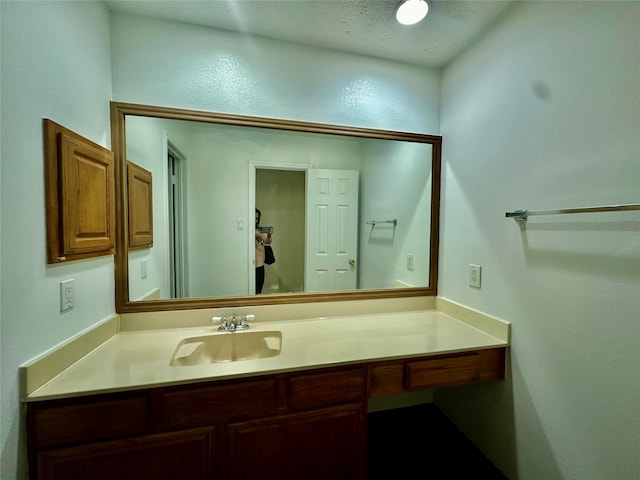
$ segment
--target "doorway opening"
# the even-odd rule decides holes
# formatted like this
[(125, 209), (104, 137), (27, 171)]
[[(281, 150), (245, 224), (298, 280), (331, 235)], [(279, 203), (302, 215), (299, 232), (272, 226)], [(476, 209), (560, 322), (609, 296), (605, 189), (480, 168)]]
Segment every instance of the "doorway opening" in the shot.
[(255, 174), (254, 193), (255, 205), (262, 213), (261, 226), (273, 226), (272, 247), (277, 261), (271, 265), (265, 265), (265, 280), (262, 294), (304, 292), (305, 250), (306, 169), (294, 168), (272, 168), (261, 166), (255, 166)]
[[(276, 260), (274, 264), (265, 266), (265, 279), (262, 294), (353, 290), (357, 288), (358, 276), (358, 222), (359, 172), (352, 170), (313, 169), (310, 165), (273, 164), (252, 162), (250, 170), (250, 210), (253, 215), (255, 206), (262, 212), (261, 226), (271, 226), (274, 230), (272, 244)], [(253, 229), (250, 229), (250, 266), (255, 266), (255, 245)], [(250, 292), (255, 291), (255, 275), (252, 269), (249, 276)]]

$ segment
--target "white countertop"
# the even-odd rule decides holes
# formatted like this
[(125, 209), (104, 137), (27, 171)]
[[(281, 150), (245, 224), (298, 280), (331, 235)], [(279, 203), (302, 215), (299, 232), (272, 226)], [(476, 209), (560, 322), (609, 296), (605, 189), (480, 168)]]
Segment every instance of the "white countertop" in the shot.
[[(282, 347), (279, 355), (267, 358), (189, 366), (170, 366), (170, 361), (179, 341), (188, 337), (207, 334), (218, 334), (217, 326), (117, 333), (37, 389), (26, 396), (25, 401), (33, 401), (91, 394), (232, 378), (407, 357), (432, 355), (507, 346), (509, 338), (499, 338), (438, 310), (361, 315), (276, 322), (255, 322), (248, 331), (277, 330), (282, 331)], [(219, 334), (241, 336), (243, 332)]]

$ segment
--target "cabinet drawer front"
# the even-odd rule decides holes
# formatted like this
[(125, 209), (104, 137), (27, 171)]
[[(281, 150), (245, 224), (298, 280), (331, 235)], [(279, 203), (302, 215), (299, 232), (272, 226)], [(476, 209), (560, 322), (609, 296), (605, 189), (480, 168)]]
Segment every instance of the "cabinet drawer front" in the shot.
[(162, 392), (154, 410), (154, 416), (157, 423), (165, 427), (178, 427), (204, 425), (208, 425), (236, 418), (250, 418), (270, 414), (276, 410), (276, 389), (274, 380), (262, 380), (232, 384), (180, 389)]
[(53, 407), (36, 407), (33, 417), (36, 443), (38, 447), (52, 446), (108, 438), (118, 436), (138, 434), (144, 432), (146, 427), (146, 400), (143, 396), (138, 398)]
[(405, 380), (407, 389), (433, 388), (456, 385), (468, 382), (476, 381), (480, 379), (480, 358), (476, 351), (470, 354), (466, 354), (428, 360), (411, 362), (407, 362), (406, 367), (406, 375)]
[(299, 410), (359, 401), (365, 398), (365, 372), (363, 368), (358, 368), (350, 370), (306, 375), (296, 376), (289, 379), (289, 407), (293, 410)]

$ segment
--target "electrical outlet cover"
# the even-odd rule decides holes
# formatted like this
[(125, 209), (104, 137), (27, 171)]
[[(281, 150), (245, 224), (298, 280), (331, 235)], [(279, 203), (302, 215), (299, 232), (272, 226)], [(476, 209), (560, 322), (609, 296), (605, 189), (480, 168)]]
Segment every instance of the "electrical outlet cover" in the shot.
[(469, 285), (473, 287), (480, 288), (481, 284), (481, 271), (482, 267), (480, 265), (476, 265), (470, 264), (469, 267)]
[(60, 282), (60, 311), (63, 312), (67, 311), (73, 308), (74, 304), (74, 281), (75, 280), (71, 279)]
[(407, 254), (407, 270), (412, 271), (413, 271), (414, 267), (414, 255), (412, 254)]

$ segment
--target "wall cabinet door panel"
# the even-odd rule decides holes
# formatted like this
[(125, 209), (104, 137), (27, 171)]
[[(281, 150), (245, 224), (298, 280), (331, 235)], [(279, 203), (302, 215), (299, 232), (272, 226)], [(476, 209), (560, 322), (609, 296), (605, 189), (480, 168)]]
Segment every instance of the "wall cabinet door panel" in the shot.
[(152, 173), (128, 160), (127, 165), (128, 216), (128, 245), (130, 249), (150, 248), (153, 244), (153, 206), (152, 183)]
[(115, 243), (114, 187), (113, 158), (111, 152), (101, 150), (64, 134), (60, 134), (60, 142), (62, 166), (62, 197), (64, 253), (69, 255), (109, 249), (114, 247)]

